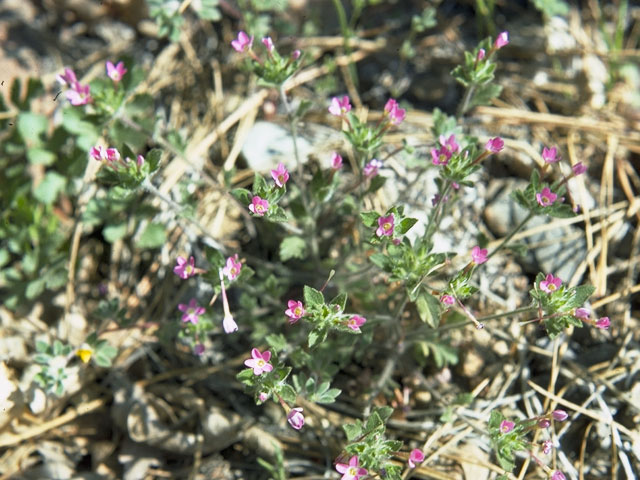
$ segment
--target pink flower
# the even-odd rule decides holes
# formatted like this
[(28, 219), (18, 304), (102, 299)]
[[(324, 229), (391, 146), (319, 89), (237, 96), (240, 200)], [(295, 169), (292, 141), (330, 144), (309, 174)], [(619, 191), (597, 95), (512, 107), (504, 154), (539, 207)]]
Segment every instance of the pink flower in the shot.
[(359, 460), (357, 456), (352, 456), (348, 464), (344, 464), (340, 463), (336, 464), (336, 470), (343, 475), (340, 480), (358, 480), (362, 476), (367, 475), (367, 470), (359, 466)]
[(446, 294), (445, 294), (440, 297), (440, 302), (447, 305), (452, 305), (455, 303), (455, 299), (453, 296)]
[(511, 432), (515, 426), (515, 423), (511, 421), (505, 420), (503, 420), (500, 425), (500, 429), (501, 433), (505, 434)]
[(413, 449), (410, 454), (408, 461), (408, 466), (411, 468), (415, 468), (415, 464), (420, 463), (425, 460), (424, 459), (425, 457), (423, 451), (419, 449)]
[(477, 62), (482, 61), (485, 57), (486, 52), (485, 51), (483, 48), (480, 48), (477, 53), (476, 60)]
[(561, 422), (567, 419), (568, 415), (566, 411), (559, 409), (552, 411), (552, 416), (554, 420)]
[(376, 235), (380, 237), (383, 236), (392, 236), (394, 231), (394, 221), (395, 221), (393, 212), (385, 217), (382, 216), (378, 218), (378, 227), (376, 231)]
[(450, 152), (453, 153), (457, 153), (460, 151), (460, 147), (458, 143), (456, 141), (455, 134), (451, 134), (448, 138), (445, 138), (443, 134), (439, 137), (439, 141), (442, 146), (447, 147)]
[(548, 187), (544, 187), (542, 191), (536, 194), (536, 199), (539, 205), (543, 206), (550, 206), (555, 202), (557, 198), (557, 194), (553, 193)]
[(550, 424), (551, 424), (549, 420), (545, 418), (544, 418), (538, 421), (538, 427), (542, 429), (546, 429), (549, 428)]
[(577, 308), (574, 313), (574, 316), (583, 320), (587, 320), (590, 316), (590, 313), (588, 309), (581, 307), (582, 308)]
[(199, 316), (205, 313), (205, 308), (197, 305), (196, 299), (192, 298), (188, 305), (182, 304), (178, 304), (178, 309), (184, 313), (182, 316), (182, 322), (185, 323), (190, 322), (194, 325), (198, 323)]
[(486, 249), (482, 249), (478, 246), (476, 246), (472, 248), (471, 254), (473, 263), (477, 265), (479, 265), (484, 263), (489, 259), (487, 258), (488, 250)]
[(142, 167), (145, 161), (145, 160), (143, 156), (139, 154), (136, 158), (136, 163), (138, 167)]
[(242, 267), (242, 263), (238, 260), (238, 254), (236, 254), (232, 257), (228, 257), (226, 261), (226, 266), (222, 270), (224, 275), (226, 275), (229, 280), (232, 281), (236, 279), (240, 273)]
[(220, 280), (224, 314), (223, 323), (223, 328), (226, 334), (232, 333), (238, 330), (238, 327), (230, 311), (228, 300), (224, 283), (224, 277), (222, 269), (219, 269), (219, 276)]
[(499, 49), (507, 45), (509, 42), (508, 32), (504, 31), (499, 34), (494, 43), (494, 47), (495, 49)]
[(547, 455), (551, 452), (553, 448), (553, 444), (551, 440), (547, 440), (543, 442), (542, 446), (542, 450), (545, 455)]
[(564, 474), (560, 471), (557, 470), (552, 474), (551, 479), (552, 480), (566, 480), (566, 478)]
[(82, 85), (78, 82), (74, 82), (71, 86), (72, 88), (65, 93), (66, 97), (73, 106), (78, 106), (87, 104), (91, 102), (92, 98), (90, 94), (90, 85)]
[(115, 66), (112, 62), (108, 61), (106, 63), (106, 72), (108, 77), (116, 84), (119, 82), (127, 71), (122, 61), (118, 62)]
[(330, 106), (328, 110), (332, 115), (337, 116), (343, 116), (352, 109), (349, 99), (349, 97), (345, 95), (341, 100), (334, 96), (331, 101)]
[(394, 99), (390, 98), (385, 105), (384, 111), (389, 117), (390, 122), (395, 125), (399, 125), (405, 118), (406, 114), (406, 110), (399, 108), (398, 104)]
[(274, 47), (271, 37), (267, 36), (267, 37), (262, 38), (261, 42), (264, 44), (268, 52), (271, 53)]
[(237, 39), (232, 41), (231, 44), (234, 49), (235, 50), (240, 53), (251, 49), (252, 43), (254, 38), (253, 36), (249, 37), (244, 31), (240, 31), (237, 36)]
[(288, 303), (288, 309), (284, 312), (290, 318), (289, 323), (292, 324), (296, 323), (300, 318), (306, 314), (303, 303), (301, 301), (289, 300)]
[(598, 320), (597, 320), (595, 324), (597, 328), (605, 330), (609, 329), (610, 325), (610, 321), (609, 317), (602, 317)]
[(289, 174), (284, 164), (280, 162), (275, 170), (271, 170), (271, 175), (275, 182), (278, 187), (281, 188), (286, 184), (289, 178)]
[(452, 151), (445, 146), (442, 146), (438, 149), (435, 148), (431, 150), (432, 161), (433, 165), (446, 165), (449, 161), (452, 156)]
[(366, 178), (370, 178), (374, 177), (378, 174), (379, 168), (383, 167), (382, 166), (382, 162), (376, 159), (372, 159), (371, 161), (364, 166), (363, 172)]
[(343, 164), (343, 160), (341, 156), (336, 152), (333, 152), (332, 156), (331, 157), (331, 168), (335, 170), (338, 170), (342, 168)]
[(194, 275), (195, 275), (195, 260), (193, 256), (190, 257), (188, 261), (184, 258), (180, 256), (178, 256), (176, 261), (176, 265), (173, 270), (176, 275), (183, 279), (186, 279)]
[(299, 59), (301, 55), (301, 52), (298, 48), (291, 53), (291, 58), (295, 61)]
[(248, 207), (251, 212), (258, 216), (264, 216), (267, 211), (268, 211), (269, 205), (268, 201), (258, 196), (254, 196), (252, 199), (252, 203)]
[(558, 162), (560, 160), (560, 156), (557, 153), (557, 148), (555, 147), (550, 148), (544, 147), (543, 146), (542, 157), (546, 164), (554, 163)]
[(264, 403), (269, 397), (268, 393), (264, 392), (261, 392), (258, 397), (259, 401), (262, 403)]
[(91, 148), (90, 153), (90, 157), (98, 161), (107, 161), (108, 159), (107, 153), (105, 148), (102, 146), (98, 145)]
[(244, 365), (248, 367), (253, 369), (254, 376), (260, 375), (265, 372), (269, 372), (273, 370), (273, 366), (269, 363), (268, 363), (271, 357), (271, 352), (267, 350), (262, 354), (257, 348), (253, 348), (251, 352), (252, 358), (244, 361)]
[(64, 74), (57, 74), (56, 78), (60, 83), (71, 86), (75, 83), (77, 83), (77, 79), (75, 73), (72, 69), (66, 68), (65, 69)]
[(358, 315), (354, 315), (349, 318), (349, 319), (347, 323), (347, 326), (351, 329), (356, 332), (360, 332), (360, 328), (359, 327), (366, 323), (366, 319), (363, 317)]
[(205, 349), (205, 347), (203, 344), (199, 343), (194, 346), (194, 354), (198, 356), (200, 356), (204, 353)]
[(543, 279), (540, 283), (541, 290), (547, 293), (551, 293), (559, 288), (562, 284), (562, 280), (558, 277), (554, 277), (553, 274), (547, 274), (544, 281)]
[(299, 431), (304, 425), (305, 419), (302, 413), (303, 408), (299, 407), (295, 407), (290, 410), (287, 416), (287, 420), (291, 427)]
[(492, 153), (499, 153), (504, 147), (504, 141), (500, 137), (496, 137), (491, 139), (485, 144), (485, 150)]
[(572, 170), (575, 176), (577, 176), (582, 174), (586, 172), (587, 168), (582, 162), (579, 162), (572, 166)]

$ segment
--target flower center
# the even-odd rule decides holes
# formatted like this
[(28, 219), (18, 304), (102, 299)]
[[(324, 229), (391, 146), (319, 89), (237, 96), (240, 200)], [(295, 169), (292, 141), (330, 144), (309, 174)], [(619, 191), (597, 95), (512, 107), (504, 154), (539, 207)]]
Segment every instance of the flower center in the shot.
[(557, 287), (556, 288), (555, 284), (552, 283), (548, 285), (548, 289), (552, 291), (555, 291)]
[(265, 364), (266, 362), (262, 359), (258, 359), (256, 363), (258, 367), (262, 368)]
[(387, 231), (391, 229), (391, 224), (389, 222), (385, 222), (383, 225), (383, 229)]
[(357, 469), (354, 467), (350, 467), (348, 470), (349, 475), (354, 476), (354, 477), (357, 476)]
[(300, 307), (296, 307), (294, 310), (294, 314), (297, 316), (301, 316), (302, 314), (301, 308)]
[(191, 265), (187, 265), (185, 268), (185, 272), (188, 274), (191, 274), (193, 270), (193, 267)]

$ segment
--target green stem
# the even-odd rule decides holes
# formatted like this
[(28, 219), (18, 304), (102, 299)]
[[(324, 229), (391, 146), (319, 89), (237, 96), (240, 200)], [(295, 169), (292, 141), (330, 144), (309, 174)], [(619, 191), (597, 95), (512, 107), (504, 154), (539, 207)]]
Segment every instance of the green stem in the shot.
[(456, 118), (460, 118), (464, 115), (467, 110), (475, 92), (476, 87), (477, 87), (475, 83), (471, 83), (471, 84), (467, 86), (462, 100), (460, 103), (456, 112)]
[[(348, 23), (345, 10), (340, 0), (333, 0), (334, 6), (335, 7), (344, 41), (344, 51), (346, 56), (350, 59), (351, 49), (349, 44), (349, 40), (351, 37), (351, 30)], [(350, 61), (348, 65), (348, 71), (354, 86), (358, 87), (358, 79), (354, 64)], [(352, 19), (355, 24), (356, 16), (356, 11)]]
[(499, 251), (512, 239), (514, 235), (524, 227), (531, 219), (535, 214), (530, 211), (528, 215), (523, 220), (520, 224), (513, 229), (491, 253), (487, 256), (487, 260), (493, 256)]

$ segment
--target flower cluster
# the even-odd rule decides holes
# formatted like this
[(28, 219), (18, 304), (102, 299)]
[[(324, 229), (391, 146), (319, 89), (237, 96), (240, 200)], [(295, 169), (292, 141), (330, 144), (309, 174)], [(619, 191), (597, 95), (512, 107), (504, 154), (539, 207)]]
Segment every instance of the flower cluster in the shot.
[(78, 81), (75, 73), (72, 69), (66, 68), (63, 74), (59, 74), (56, 78), (61, 84), (68, 85), (70, 88), (65, 95), (68, 101), (74, 106), (86, 105), (93, 100), (90, 94), (90, 89), (89, 85), (83, 85)]

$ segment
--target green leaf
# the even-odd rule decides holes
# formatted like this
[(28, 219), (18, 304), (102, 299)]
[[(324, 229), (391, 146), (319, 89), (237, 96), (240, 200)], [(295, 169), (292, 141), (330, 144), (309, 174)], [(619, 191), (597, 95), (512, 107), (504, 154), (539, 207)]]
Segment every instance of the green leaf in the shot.
[(306, 255), (306, 243), (304, 239), (300, 237), (296, 236), (291, 236), (283, 239), (280, 245), (280, 257), (282, 261), (286, 261), (292, 258), (304, 259)]
[(243, 205), (247, 206), (251, 203), (252, 195), (250, 191), (246, 189), (242, 188), (237, 188), (230, 191), (231, 195)]
[(377, 226), (377, 222), (380, 215), (376, 212), (361, 212), (360, 215), (362, 219), (364, 225), (368, 227), (373, 227)]
[(491, 100), (499, 96), (502, 90), (502, 87), (503, 86), (491, 83), (487, 83), (489, 84), (480, 85), (477, 89), (469, 106), (469, 108), (476, 106), (490, 104)]
[(94, 360), (97, 365), (104, 368), (107, 368), (112, 366), (112, 362), (110, 358), (105, 355), (101, 354), (97, 354), (94, 356)]
[(582, 285), (574, 288), (573, 296), (566, 305), (569, 308), (578, 308), (582, 306), (593, 293), (595, 291), (595, 287), (590, 285)]
[(308, 344), (309, 348), (312, 348), (326, 339), (328, 331), (325, 327), (317, 327), (309, 332), (308, 339)]
[(280, 389), (279, 393), (284, 400), (292, 404), (296, 402), (297, 396), (297, 395), (294, 389), (288, 384), (284, 384)]
[(404, 218), (400, 223), (398, 227), (396, 227), (396, 233), (400, 234), (404, 234), (408, 232), (417, 221), (417, 219), (413, 218)]
[(47, 353), (49, 347), (48, 343), (40, 340), (37, 340), (36, 343), (35, 348), (36, 346), (36, 351), (40, 353)]
[(345, 293), (341, 293), (329, 302), (331, 304), (340, 306), (341, 311), (344, 311), (346, 306), (347, 298), (347, 294)]
[(164, 225), (159, 223), (149, 223), (144, 231), (141, 235), (137, 242), (138, 248), (149, 249), (157, 248), (163, 245), (166, 241), (166, 233)]
[(106, 226), (103, 230), (103, 236), (106, 241), (110, 243), (113, 243), (122, 238), (126, 235), (127, 231), (127, 223), (122, 223), (120, 224), (110, 225)]
[(305, 304), (308, 308), (312, 306), (324, 304), (324, 298), (323, 294), (319, 291), (309, 286), (304, 285), (304, 296)]
[(266, 337), (267, 344), (273, 349), (276, 354), (281, 351), (282, 351), (286, 348), (288, 343), (286, 337), (281, 334), (271, 334)]
[(423, 290), (416, 300), (416, 306), (421, 320), (426, 323), (431, 327), (435, 329), (438, 325), (440, 320), (440, 308), (439, 301), (432, 295)]
[(66, 184), (66, 178), (54, 171), (48, 171), (44, 178), (33, 191), (34, 197), (39, 201), (48, 205), (52, 204), (56, 199), (58, 195), (64, 188)]
[(29, 161), (32, 165), (43, 165), (47, 166), (53, 164), (57, 158), (54, 153), (44, 149), (36, 147), (27, 150), (27, 157)]
[(347, 441), (350, 442), (362, 435), (362, 426), (358, 423), (354, 424), (343, 424), (343, 428), (347, 437)]
[(17, 129), (24, 141), (29, 146), (38, 146), (42, 144), (43, 140), (42, 136), (44, 135), (47, 130), (49, 122), (48, 118), (44, 115), (30, 112), (21, 112), (17, 118)]

